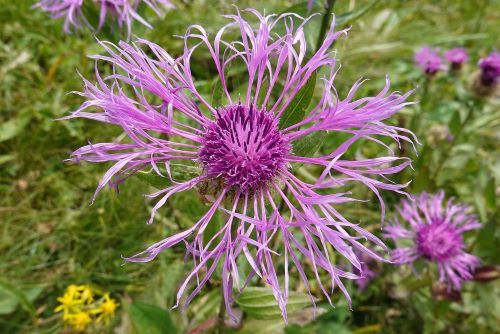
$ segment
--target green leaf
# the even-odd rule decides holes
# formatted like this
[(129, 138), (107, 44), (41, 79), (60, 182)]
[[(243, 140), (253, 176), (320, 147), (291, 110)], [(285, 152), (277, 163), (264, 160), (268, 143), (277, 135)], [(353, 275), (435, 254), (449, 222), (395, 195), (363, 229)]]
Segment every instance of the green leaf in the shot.
[(177, 163), (170, 163), (170, 167), (173, 179), (177, 181), (185, 181), (198, 176), (202, 173), (201, 172), (200, 168), (196, 166)]
[(322, 131), (318, 131), (297, 139), (293, 143), (293, 151), (294, 155), (299, 156), (313, 156), (319, 149), (325, 140), (326, 136), (326, 132)]
[(213, 289), (200, 296), (199, 298), (195, 299), (188, 309), (190, 322), (194, 324), (202, 323), (208, 319), (215, 317), (218, 314), (222, 298), (220, 289)]
[[(271, 289), (263, 287), (247, 287), (237, 299), (236, 302), (245, 313), (250, 317), (256, 319), (264, 319), (281, 318), (282, 315)], [(308, 295), (296, 292), (290, 292), (287, 307), (287, 311), (290, 315), (305, 308), (310, 305), (311, 301)]]
[(220, 79), (217, 75), (217, 77), (215, 81), (212, 86), (212, 92), (211, 105), (215, 108), (222, 106), (222, 101), (224, 90)]
[[(18, 304), (26, 311), (29, 313), (32, 318), (36, 318), (36, 314), (35, 309), (31, 301), (27, 297), (27, 293), (24, 292), (10, 283), (2, 280), (0, 280), (0, 310), (3, 306), (3, 311), (7, 313), (0, 312), (0, 314), (7, 314), (15, 310)], [(39, 294), (34, 294), (33, 301), (38, 295)], [(33, 294), (32, 292), (29, 294)]]
[(455, 35), (445, 34), (447, 35), (442, 35), (432, 38), (432, 40), (429, 40), (429, 44), (432, 45), (439, 44), (443, 44), (458, 43), (458, 44), (473, 40), (479, 40), (483, 39), (488, 38), (488, 34), (482, 33), (473, 33), (469, 34), (465, 34), (457, 36)]
[(500, 243), (500, 231), (497, 227), (497, 221), (493, 220), (489, 220), (491, 221), (483, 225), (478, 234), (474, 243), (476, 246), (474, 250), (475, 255), (479, 256), (482, 259), (483, 263), (493, 263), (497, 261), (500, 256), (500, 248), (496, 246)]
[(185, 275), (186, 266), (184, 261), (176, 260), (168, 263), (162, 262), (160, 264), (160, 271), (159, 282), (157, 288), (154, 292), (155, 298), (155, 304), (162, 307), (169, 307), (175, 303), (177, 290), (179, 283)]
[(279, 124), (279, 129), (284, 129), (292, 125), (296, 124), (304, 119), (305, 112), (310, 103), (313, 96), (314, 90), (316, 83), (316, 72), (313, 73), (301, 89), (297, 93), (292, 100), (283, 113), (280, 119)]
[(358, 9), (336, 16), (335, 20), (335, 24), (336, 26), (348, 24), (361, 17), (369, 11), (379, 0), (373, 0), (365, 5), (358, 8)]
[(331, 323), (324, 324), (321, 329), (321, 333), (326, 333), (345, 334), (351, 334), (353, 333), (347, 325), (341, 323), (329, 322)]
[(262, 103), (263, 103), (269, 88), (269, 79), (267, 74), (263, 77), (257, 100), (257, 105), (262, 105)]
[(158, 334), (167, 333), (175, 334), (177, 331), (168, 312), (160, 307), (148, 304), (136, 302), (131, 304), (124, 304), (129, 315), (136, 333), (139, 334)]
[(450, 121), (449, 122), (448, 127), (452, 134), (455, 135), (457, 134), (461, 126), (461, 122), (460, 113), (457, 111), (455, 111)]
[(485, 221), (487, 220), (487, 216), (486, 203), (482, 193), (481, 193), (480, 189), (476, 189), (474, 192), (473, 196), (476, 209), (479, 214), (481, 221)]
[(243, 326), (240, 330), (235, 333), (242, 334), (282, 334), (284, 330), (285, 326), (284, 320), (278, 318), (271, 320), (263, 320), (249, 319), (248, 321), (244, 321)]
[(155, 171), (151, 170), (149, 171), (141, 171), (137, 172), (137, 176), (140, 180), (149, 185), (155, 188), (159, 189), (163, 189), (171, 185), (172, 184), (170, 180), (166, 177), (159, 176)]
[(27, 124), (28, 119), (24, 119), (20, 118), (21, 119), (12, 119), (1, 124), (0, 125), (0, 142), (2, 142), (10, 139), (13, 138), (24, 129)]
[(18, 305), (18, 302), (16, 298), (10, 294), (4, 291), (3, 288), (0, 288), (0, 315), (6, 315), (11, 313), (14, 312)]
[(16, 157), (16, 155), (14, 154), (3, 154), (5, 155), (0, 155), (0, 165), (11, 161), (15, 159)]
[(496, 209), (496, 189), (495, 178), (490, 178), (487, 183), (484, 190), (484, 195), (486, 204), (489, 209), (494, 210)]
[[(137, 172), (137, 175), (140, 180), (150, 185), (155, 188), (159, 189), (163, 189), (173, 184), (170, 179), (167, 175), (167, 171), (161, 171), (164, 176), (158, 175), (153, 169), (146, 171), (141, 171)], [(201, 174), (201, 170), (195, 166), (177, 163), (170, 163), (170, 169), (172, 178), (176, 181), (186, 181), (193, 178), (198, 176)]]

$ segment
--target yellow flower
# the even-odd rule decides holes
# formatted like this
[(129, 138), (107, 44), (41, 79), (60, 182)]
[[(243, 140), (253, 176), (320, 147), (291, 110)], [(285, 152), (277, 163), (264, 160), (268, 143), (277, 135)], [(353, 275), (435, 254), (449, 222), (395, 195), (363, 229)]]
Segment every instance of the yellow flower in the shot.
[(67, 294), (71, 296), (73, 298), (78, 298), (80, 289), (81, 286), (76, 286), (78, 285), (70, 284), (66, 289), (65, 294)]
[(90, 287), (91, 286), (86, 285), (85, 286), (81, 286), (82, 288), (81, 287), (80, 297), (82, 302), (88, 304), (92, 303), (94, 299), (93, 298), (94, 294)]
[(67, 324), (71, 325), (74, 329), (79, 331), (83, 330), (91, 323), (95, 320), (96, 323), (102, 320), (107, 323), (114, 314), (116, 309), (119, 305), (115, 300), (110, 298), (109, 293), (103, 294), (97, 293), (97, 295), (101, 297), (95, 300), (95, 293), (89, 285), (76, 285), (72, 284), (67, 287), (63, 296), (56, 298), (60, 304), (54, 311), (59, 312), (64, 311), (63, 316), (63, 321)]
[(100, 322), (103, 318), (106, 323), (107, 323), (111, 317), (112, 316), (113, 316), (116, 309), (119, 305), (119, 304), (115, 302), (115, 300), (110, 298), (108, 293), (107, 293), (102, 297), (104, 298), (104, 302), (100, 305), (100, 307), (95, 309), (94, 312), (96, 313), (100, 313), (99, 317), (95, 321)]
[(66, 313), (70, 308), (80, 303), (80, 301), (79, 300), (75, 300), (73, 294), (71, 293), (66, 292), (62, 297), (58, 297), (57, 300), (62, 304), (60, 305), (54, 309), (54, 312), (58, 312), (63, 311)]
[(85, 312), (78, 312), (78, 313), (68, 316), (68, 323), (72, 325), (76, 330), (84, 330), (85, 328), (92, 320), (89, 314)]

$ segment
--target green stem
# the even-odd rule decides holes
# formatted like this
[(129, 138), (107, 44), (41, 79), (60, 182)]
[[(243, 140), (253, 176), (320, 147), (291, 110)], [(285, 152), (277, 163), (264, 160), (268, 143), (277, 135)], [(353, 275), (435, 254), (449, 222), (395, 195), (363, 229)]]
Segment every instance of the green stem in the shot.
[(326, 35), (326, 33), (329, 27), (331, 16), (332, 18), (333, 9), (335, 4), (335, 0), (328, 0), (328, 1), (325, 7), (325, 13), (323, 16), (320, 31), (318, 37), (317, 45), (316, 49), (319, 50), (323, 42)]

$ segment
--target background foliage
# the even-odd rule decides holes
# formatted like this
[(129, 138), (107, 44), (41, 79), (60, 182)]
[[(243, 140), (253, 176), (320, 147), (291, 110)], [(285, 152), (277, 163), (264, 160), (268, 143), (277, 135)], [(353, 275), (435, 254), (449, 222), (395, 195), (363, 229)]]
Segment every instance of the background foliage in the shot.
[[(187, 270), (182, 261), (182, 248), (163, 253), (154, 263), (122, 265), (121, 256), (134, 254), (157, 240), (189, 225), (206, 210), (195, 192), (175, 197), (152, 226), (145, 225), (152, 204), (141, 195), (151, 191), (151, 185), (142, 178), (132, 178), (121, 187), (119, 196), (111, 191), (102, 191), (94, 205), (88, 206), (105, 165), (74, 165), (62, 162), (73, 150), (89, 141), (118, 139), (118, 129), (88, 121), (54, 121), (75, 109), (82, 99), (67, 92), (82, 89), (77, 71), (92, 79), (94, 64), (86, 55), (102, 53), (89, 31), (83, 31), (75, 36), (62, 34), (62, 22), (48, 19), (43, 12), (31, 9), (32, 1), (1, 1), (0, 11), (0, 333), (56, 333), (67, 330), (53, 310), (67, 285), (85, 283), (112, 294), (122, 304), (117, 315), (107, 327), (90, 328), (89, 332), (144, 333), (200, 333), (212, 327), (221, 300), (217, 280), (182, 314), (177, 311), (165, 312), (173, 305), (177, 286)], [(336, 15), (352, 12), (342, 24), (352, 25), (349, 37), (336, 43), (337, 57), (342, 65), (336, 85), (342, 97), (358, 77), (371, 78), (361, 93), (371, 94), (383, 85), (387, 73), (391, 78), (394, 89), (404, 91), (425, 84), (420, 71), (413, 64), (413, 52), (424, 44), (446, 49), (458, 45), (466, 46), (472, 58), (460, 77), (441, 74), (430, 83), (426, 97), (419, 88), (413, 97), (421, 104), (406, 109), (394, 122), (407, 124), (413, 114), (419, 115), (420, 156), (414, 156), (416, 171), (398, 176), (402, 181), (413, 179), (411, 191), (445, 189), (447, 195), (474, 206), (484, 227), (479, 232), (469, 236), (472, 252), (480, 257), (485, 265), (498, 265), (500, 261), (499, 197), (500, 189), (500, 115), (498, 98), (474, 103), (472, 119), (461, 130), (461, 125), (469, 111), (468, 83), (478, 60), (500, 45), (500, 2), (485, 0), (359, 1), (336, 1)], [(244, 315), (243, 327), (231, 330), (240, 333), (358, 333), (491, 333), (500, 329), (500, 286), (498, 281), (466, 283), (459, 297), (431, 291), (428, 274), (415, 275), (409, 268), (381, 265), (374, 269), (381, 274), (362, 292), (352, 282), (347, 286), (354, 296), (353, 311), (349, 310), (342, 297), (335, 294), (336, 309), (320, 301), (316, 321), (310, 308), (297, 313), (286, 329), (267, 292), (257, 288), (251, 289), (237, 302)], [(226, 22), (219, 14), (235, 12), (231, 4), (205, 0), (177, 1), (178, 10), (168, 12), (164, 19), (145, 14), (156, 29), (150, 31), (138, 24), (133, 25), (135, 35), (154, 41), (176, 56), (182, 52), (182, 43), (175, 35), (181, 35), (190, 24), (201, 24), (212, 32)], [(372, 204), (342, 207), (346, 216), (371, 231), (380, 232), (379, 209), (373, 199)], [(205, 93), (210, 96), (213, 76), (207, 54), (195, 54), (194, 74)], [(291, 7), (300, 10), (293, 1), (268, 0), (264, 1), (238, 1), (238, 6), (280, 13)], [(376, 147), (364, 142), (349, 153), (353, 155), (377, 155)], [(303, 286), (297, 285), (298, 295), (290, 302), (300, 310), (304, 308)], [(340, 140), (330, 133), (320, 150), (331, 151)], [(399, 199), (392, 194), (384, 193), (388, 207), (391, 211)], [(97, 37), (116, 41), (120, 34), (104, 31)], [(304, 175), (315, 175), (315, 170), (300, 169)], [(459, 139), (451, 142), (444, 137), (458, 135)], [(352, 189), (364, 196), (364, 189)]]

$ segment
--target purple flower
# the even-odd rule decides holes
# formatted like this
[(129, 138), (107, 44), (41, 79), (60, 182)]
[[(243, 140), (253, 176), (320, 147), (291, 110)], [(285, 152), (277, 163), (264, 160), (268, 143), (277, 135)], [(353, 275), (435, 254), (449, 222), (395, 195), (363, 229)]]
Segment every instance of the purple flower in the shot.
[(444, 56), (447, 61), (451, 63), (451, 69), (454, 70), (460, 69), (463, 64), (467, 62), (469, 58), (467, 52), (465, 48), (457, 47), (449, 50), (445, 52)]
[[(356, 82), (345, 97), (338, 96), (334, 84), (337, 68), (334, 53), (328, 49), (346, 30), (334, 32), (332, 24), (321, 47), (312, 56), (307, 53), (304, 26), (309, 21), (294, 14), (263, 16), (255, 10), (249, 8), (243, 12), (259, 22), (255, 28), (239, 13), (225, 16), (232, 21), (218, 31), (212, 41), (202, 26), (190, 26), (184, 37), (184, 53), (176, 59), (155, 43), (144, 40), (131, 44), (101, 42), (108, 55), (94, 58), (112, 64), (115, 73), (104, 77), (96, 69), (97, 85), (84, 78), (85, 88), (80, 94), (87, 100), (67, 118), (82, 117), (120, 126), (128, 138), (127, 142), (90, 144), (74, 151), (72, 161), (107, 162), (114, 163), (99, 183), (96, 194), (106, 185), (115, 187), (139, 170), (149, 168), (170, 180), (172, 185), (148, 196), (159, 199), (152, 211), (150, 224), (158, 210), (174, 194), (188, 190), (209, 188), (213, 199), (204, 216), (185, 231), (170, 236), (125, 261), (132, 262), (149, 262), (161, 252), (178, 244), (185, 243), (188, 257), (192, 259), (194, 268), (180, 286), (177, 304), (184, 293), (188, 293), (185, 306), (198, 294), (220, 264), (225, 302), (230, 315), (234, 288), (240, 291), (256, 276), (271, 288), (285, 318), (289, 287), (289, 273), (292, 265), (309, 290), (309, 279), (315, 279), (328, 300), (334, 287), (338, 287), (350, 302), (350, 297), (341, 279), (357, 279), (359, 275), (337, 268), (329, 257), (334, 250), (360, 271), (361, 265), (355, 250), (379, 260), (385, 259), (358, 241), (365, 238), (373, 246), (387, 249), (381, 240), (358, 225), (348, 221), (338, 210), (341, 203), (356, 201), (346, 192), (340, 192), (338, 188), (351, 183), (363, 184), (374, 192), (381, 202), (383, 220), (384, 205), (379, 191), (383, 189), (402, 193), (405, 186), (383, 181), (388, 175), (399, 172), (411, 164), (408, 159), (391, 156), (351, 161), (342, 157), (356, 141), (366, 139), (385, 146), (380, 137), (411, 142), (409, 131), (382, 122), (410, 103), (406, 101), (411, 92), (401, 94), (389, 91), (389, 80), (377, 95), (354, 98), (363, 81)], [(191, 70), (192, 56), (199, 48), (206, 48), (218, 73), (222, 101), (213, 105), (201, 94)], [(319, 157), (302, 156), (295, 152), (297, 143), (322, 131), (349, 135), (333, 152)], [(321, 69), (323, 76), (318, 84), (322, 86), (303, 118), (283, 126), (282, 117), (294, 99)], [(181, 183), (172, 177), (171, 163), (177, 161), (199, 165), (202, 171), (199, 175)], [(310, 164), (322, 169), (321, 175), (314, 181), (302, 179), (293, 173), (292, 165)], [(226, 215), (225, 224), (210, 241), (202, 236), (218, 210)], [(240, 82), (246, 81), (243, 91), (231, 93), (229, 84), (237, 79), (227, 69), (245, 65), (245, 72), (237, 77)], [(236, 41), (224, 41), (228, 29), (242, 34)], [(246, 260), (252, 272), (244, 274), (237, 264), (239, 260)], [(283, 251), (273, 249), (277, 243)]]
[(479, 65), (481, 72), (480, 77), (483, 85), (492, 87), (497, 85), (500, 80), (500, 52), (493, 52), (485, 58), (480, 59)]
[(137, 20), (149, 28), (153, 28), (135, 11), (141, 2), (142, 2), (154, 10), (157, 15), (161, 14), (160, 7), (173, 8), (173, 4), (168, 0), (86, 0), (84, 5), (84, 0), (41, 0), (34, 6), (40, 8), (49, 14), (54, 19), (65, 18), (64, 29), (66, 33), (70, 32), (70, 26), (78, 28), (84, 25), (91, 26), (83, 13), (83, 6), (92, 2), (92, 5), (99, 7), (99, 20), (97, 29), (102, 28), (106, 21), (108, 15), (114, 17), (119, 27), (126, 26), (130, 36), (132, 20)]
[(398, 247), (393, 252), (393, 260), (397, 263), (411, 263), (420, 258), (435, 262), (438, 267), (441, 282), (450, 282), (455, 289), (460, 289), (462, 281), (471, 279), (474, 268), (479, 265), (479, 258), (469, 254), (464, 251), (465, 246), (463, 236), (465, 231), (481, 228), (475, 216), (467, 213), (468, 207), (464, 205), (454, 204), (451, 199), (443, 206), (444, 192), (440, 192), (434, 195), (422, 193), (412, 201), (403, 200), (398, 210), (402, 218), (409, 223), (411, 229), (406, 229), (400, 225), (396, 219), (395, 224), (385, 227), (386, 235), (396, 241), (400, 239), (410, 239), (413, 244), (409, 247)]
[(415, 60), (416, 64), (420, 67), (425, 74), (432, 75), (443, 69), (442, 60), (439, 54), (437, 49), (433, 49), (428, 47), (424, 47), (419, 50), (415, 55)]

